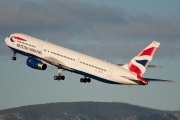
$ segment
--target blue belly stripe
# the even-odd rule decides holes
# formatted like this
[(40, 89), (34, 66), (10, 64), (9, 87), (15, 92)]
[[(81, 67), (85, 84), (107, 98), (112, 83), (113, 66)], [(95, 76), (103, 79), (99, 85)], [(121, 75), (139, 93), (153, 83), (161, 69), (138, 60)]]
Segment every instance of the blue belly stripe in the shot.
[(110, 84), (122, 84), (120, 83), (119, 83), (108, 80), (102, 78), (88, 73), (85, 73), (85, 72), (74, 69), (73, 68), (73, 72), (78, 73), (76, 74), (84, 75), (84, 76), (92, 78), (101, 82), (107, 83)]

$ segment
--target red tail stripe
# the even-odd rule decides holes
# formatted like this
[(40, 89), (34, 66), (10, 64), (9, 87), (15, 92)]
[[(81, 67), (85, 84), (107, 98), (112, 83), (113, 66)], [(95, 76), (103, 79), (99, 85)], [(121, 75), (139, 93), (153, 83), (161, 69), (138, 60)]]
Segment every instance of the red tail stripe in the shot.
[(149, 48), (145, 50), (143, 50), (140, 54), (139, 52), (138, 56), (142, 56), (146, 55), (149, 56), (153, 56), (155, 53), (157, 49), (156, 47), (153, 47)]
[(131, 63), (129, 63), (128, 66), (130, 71), (135, 73), (139, 76), (142, 76), (142, 73), (140, 69), (136, 66)]

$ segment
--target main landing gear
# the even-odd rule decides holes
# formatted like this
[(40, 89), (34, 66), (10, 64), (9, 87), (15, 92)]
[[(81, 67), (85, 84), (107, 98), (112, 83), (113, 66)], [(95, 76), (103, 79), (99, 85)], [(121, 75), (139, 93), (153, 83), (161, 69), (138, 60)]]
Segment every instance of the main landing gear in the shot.
[(85, 78), (81, 78), (80, 81), (82, 83), (86, 83), (86, 82), (90, 83), (91, 81), (91, 79), (89, 78), (83, 77)]
[(58, 67), (58, 75), (56, 75), (54, 76), (54, 80), (60, 80), (58, 81), (63, 80), (65, 79), (65, 76), (61, 75), (62, 69), (59, 69)]
[[(63, 70), (62, 66), (61, 68), (60, 66), (58, 69), (58, 75), (56, 75), (54, 76), (54, 80), (58, 80), (58, 81), (66, 79), (65, 78), (65, 76), (61, 75), (61, 73)], [(82, 83), (90, 83), (91, 81), (91, 79), (84, 76), (84, 78), (81, 78), (80, 81)]]
[(64, 80), (65, 78), (65, 76), (57, 75), (59, 76), (55, 75), (54, 78), (54, 80)]
[(16, 54), (13, 50), (12, 54), (12, 58), (11, 59), (15, 61), (16, 59)]

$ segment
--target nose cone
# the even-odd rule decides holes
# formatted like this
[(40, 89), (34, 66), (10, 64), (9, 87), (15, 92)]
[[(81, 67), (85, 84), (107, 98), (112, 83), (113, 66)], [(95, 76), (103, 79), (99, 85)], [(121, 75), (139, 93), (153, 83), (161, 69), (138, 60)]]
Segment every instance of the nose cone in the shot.
[(9, 39), (9, 37), (6, 37), (5, 40), (6, 45), (8, 45)]

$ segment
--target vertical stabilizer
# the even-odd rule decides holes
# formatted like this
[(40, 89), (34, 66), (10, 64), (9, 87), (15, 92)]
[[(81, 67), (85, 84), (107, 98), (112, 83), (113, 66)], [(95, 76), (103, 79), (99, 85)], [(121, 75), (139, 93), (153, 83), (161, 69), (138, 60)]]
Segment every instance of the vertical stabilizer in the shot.
[(122, 66), (124, 68), (136, 74), (138, 75), (136, 76), (143, 76), (143, 74), (144, 74), (149, 63), (152, 59), (158, 48), (160, 44), (159, 42), (153, 41), (151, 44), (144, 49), (136, 56), (126, 64)]

